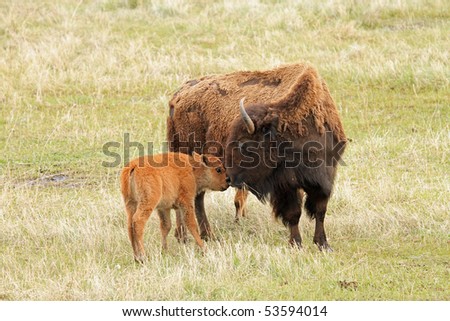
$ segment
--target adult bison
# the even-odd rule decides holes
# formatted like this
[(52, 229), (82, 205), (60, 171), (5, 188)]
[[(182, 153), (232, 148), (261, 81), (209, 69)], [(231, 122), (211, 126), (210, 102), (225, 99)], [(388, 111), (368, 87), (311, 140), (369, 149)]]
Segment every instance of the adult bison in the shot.
[[(266, 71), (245, 71), (223, 75), (209, 76), (186, 82), (179, 91), (175, 93), (169, 104), (170, 108), (167, 133), (171, 151), (210, 153), (225, 158), (232, 185), (239, 188), (246, 187), (261, 200), (268, 198), (273, 206), (274, 213), (290, 228), (290, 242), (301, 246), (301, 239), (298, 227), (301, 211), (302, 194), (297, 191), (302, 188), (307, 194), (305, 206), (311, 217), (316, 219), (316, 228), (313, 241), (322, 249), (329, 249), (323, 225), (328, 200), (331, 194), (337, 164), (345, 148), (346, 138), (337, 110), (326, 85), (314, 68), (307, 64), (293, 64)], [(208, 237), (211, 233), (203, 202), (204, 194), (199, 194), (196, 199), (196, 213), (202, 237)], [(246, 109), (242, 100), (243, 96), (249, 105)]]

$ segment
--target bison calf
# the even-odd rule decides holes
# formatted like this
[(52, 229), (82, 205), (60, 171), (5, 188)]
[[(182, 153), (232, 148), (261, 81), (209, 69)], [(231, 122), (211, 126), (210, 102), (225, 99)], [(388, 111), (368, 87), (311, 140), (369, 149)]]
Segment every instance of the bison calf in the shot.
[(126, 209), (128, 224), (128, 232), (134, 253), (134, 257), (137, 262), (143, 263), (145, 256), (143, 241), (144, 228), (153, 210), (157, 210), (160, 220), (160, 228), (162, 236), (162, 248), (167, 249), (167, 236), (171, 228), (170, 209), (175, 209), (181, 214), (184, 221), (199, 247), (203, 249), (204, 245), (200, 237), (194, 211), (194, 200), (197, 194), (207, 189), (219, 191), (227, 190), (229, 181), (223, 165), (219, 158), (209, 155), (200, 155), (194, 152), (192, 156), (179, 153), (169, 153), (165, 154), (151, 155), (135, 159), (125, 166), (121, 174), (121, 190)]

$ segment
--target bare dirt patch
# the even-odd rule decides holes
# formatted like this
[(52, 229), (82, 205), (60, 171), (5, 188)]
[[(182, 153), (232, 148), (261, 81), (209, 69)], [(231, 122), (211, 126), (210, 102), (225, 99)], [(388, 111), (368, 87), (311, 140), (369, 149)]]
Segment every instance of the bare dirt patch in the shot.
[(72, 177), (68, 174), (58, 173), (59, 174), (46, 175), (32, 180), (28, 180), (23, 184), (19, 185), (34, 186), (38, 186), (47, 187), (51, 186), (55, 187), (76, 188), (84, 186), (87, 183), (86, 179), (78, 177)]

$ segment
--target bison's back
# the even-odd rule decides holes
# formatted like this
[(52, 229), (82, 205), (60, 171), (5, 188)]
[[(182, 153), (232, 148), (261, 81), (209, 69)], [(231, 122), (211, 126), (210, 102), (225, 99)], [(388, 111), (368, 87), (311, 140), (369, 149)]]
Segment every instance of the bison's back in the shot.
[[(223, 146), (226, 142), (232, 121), (239, 115), (239, 100), (245, 96), (246, 105), (260, 103), (269, 104), (277, 102), (282, 98), (294, 94), (290, 90), (299, 80), (304, 72), (311, 68), (308, 64), (299, 63), (288, 65), (265, 71), (243, 71), (222, 75), (213, 75), (186, 82), (173, 96), (169, 103), (170, 108), (167, 126), (167, 137), (173, 151), (189, 152), (193, 150), (204, 152), (203, 147), (206, 142), (214, 141)], [(179, 149), (185, 145), (189, 146), (187, 150)], [(215, 154), (221, 154), (221, 149)], [(208, 153), (215, 153), (212, 149)], [(333, 101), (331, 107), (335, 108)], [(198, 145), (193, 145), (194, 140)], [(302, 113), (301, 118), (305, 117)], [(293, 121), (302, 121), (298, 119)]]
[(246, 97), (246, 103), (251, 104), (264, 102), (265, 103), (273, 102), (287, 94), (292, 86), (308, 66), (304, 64), (292, 64), (265, 71), (241, 71), (223, 75), (213, 75), (186, 82), (174, 95), (170, 103), (171, 107), (184, 109), (187, 111), (192, 111), (198, 107), (202, 108), (212, 109), (216, 112), (225, 115), (232, 110), (235, 116), (238, 112), (238, 102), (242, 97)]

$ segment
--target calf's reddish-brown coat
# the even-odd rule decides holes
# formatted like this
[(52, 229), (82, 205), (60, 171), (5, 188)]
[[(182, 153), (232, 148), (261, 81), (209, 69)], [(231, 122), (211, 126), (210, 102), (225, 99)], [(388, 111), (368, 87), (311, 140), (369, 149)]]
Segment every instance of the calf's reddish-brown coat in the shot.
[(128, 225), (128, 234), (133, 250), (135, 260), (142, 263), (145, 258), (143, 239), (145, 225), (154, 209), (157, 210), (160, 220), (160, 226), (162, 237), (162, 248), (167, 249), (167, 236), (171, 228), (170, 209), (177, 209), (177, 216), (181, 214), (181, 218), (185, 223), (200, 248), (205, 247), (200, 237), (194, 214), (194, 199), (197, 194), (208, 189), (219, 191), (227, 190), (228, 184), (225, 169), (219, 158), (209, 155), (200, 155), (195, 153), (191, 156), (180, 153), (166, 153), (168, 154), (150, 155), (135, 159), (125, 166), (121, 174), (121, 190), (126, 209)]

